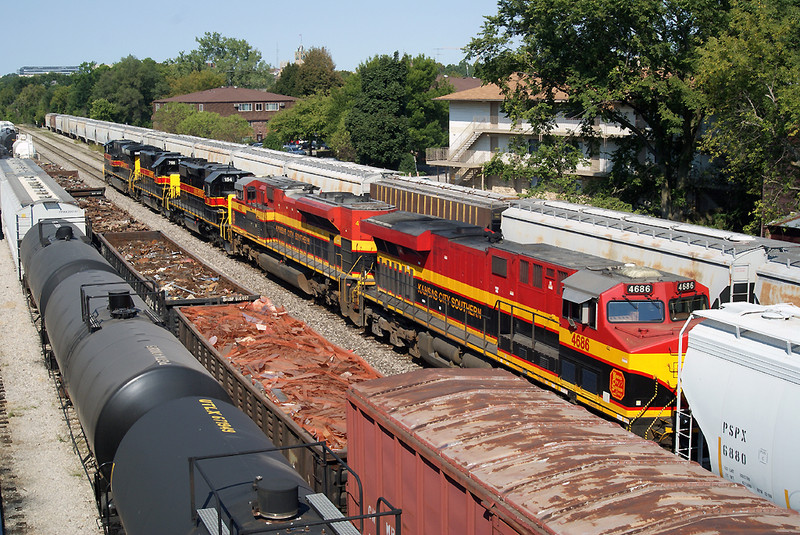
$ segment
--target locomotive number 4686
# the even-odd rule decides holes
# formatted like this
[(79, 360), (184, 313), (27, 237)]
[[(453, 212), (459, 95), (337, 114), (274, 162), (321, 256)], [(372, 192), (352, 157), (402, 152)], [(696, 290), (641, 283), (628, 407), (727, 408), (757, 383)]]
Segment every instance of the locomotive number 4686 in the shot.
[(590, 341), (588, 337), (576, 333), (572, 333), (572, 344), (577, 348), (585, 351), (589, 351), (590, 345)]

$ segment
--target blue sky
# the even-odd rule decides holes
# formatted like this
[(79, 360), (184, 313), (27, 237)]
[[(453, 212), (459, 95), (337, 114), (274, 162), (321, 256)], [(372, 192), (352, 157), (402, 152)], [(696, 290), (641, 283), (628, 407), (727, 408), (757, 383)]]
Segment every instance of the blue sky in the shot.
[(3, 2), (3, 31), (4, 52), (0, 56), (0, 75), (16, 72), (21, 66), (78, 65), (83, 62), (113, 63), (128, 55), (143, 59), (149, 57), (159, 62), (196, 48), (196, 38), (207, 32), (217, 32), (226, 37), (243, 39), (260, 51), (264, 60), (273, 66), (292, 59), (295, 50), (301, 43), (307, 49), (315, 46), (328, 48), (338, 70), (355, 70), (360, 63), (377, 54), (406, 53), (413, 55), (424, 54), (445, 64), (459, 62), (463, 57), (461, 49), (481, 30), (485, 16), (497, 13), (497, 0), (412, 0), (387, 2), (338, 0), (289, 2), (225, 0), (169, 1), (138, 0), (131, 2), (114, 0), (98, 1), (31, 0), (27, 1)]

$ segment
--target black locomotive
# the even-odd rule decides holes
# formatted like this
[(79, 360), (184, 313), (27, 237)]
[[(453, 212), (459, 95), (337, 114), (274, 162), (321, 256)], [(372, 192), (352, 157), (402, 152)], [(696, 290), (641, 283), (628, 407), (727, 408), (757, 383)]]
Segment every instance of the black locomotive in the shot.
[(158, 319), (73, 224), (50, 220), (34, 226), (20, 244), (26, 284), (42, 317), (43, 328), (98, 466), (96, 482), (107, 481), (111, 492), (100, 506), (107, 532), (113, 532), (111, 519), (118, 517), (126, 534), (284, 533), (301, 528), (303, 533), (335, 533), (328, 518), (341, 515), (297, 474), (273, 444), (247, 416), (232, 405), (226, 392), (160, 323)]

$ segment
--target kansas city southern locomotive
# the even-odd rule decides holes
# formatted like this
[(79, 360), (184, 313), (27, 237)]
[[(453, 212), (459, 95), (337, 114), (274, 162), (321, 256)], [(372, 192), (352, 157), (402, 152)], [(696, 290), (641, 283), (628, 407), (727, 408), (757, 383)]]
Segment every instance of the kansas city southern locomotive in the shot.
[(470, 367), (508, 366), (622, 423), (647, 438), (668, 439), (674, 405), (679, 331), (691, 311), (708, 307), (708, 289), (694, 280), (547, 245), (513, 243), (477, 225), (395, 210), (392, 205), (363, 195), (339, 192), (317, 193), (311, 185), (284, 177), (256, 177), (235, 168), (174, 154), (130, 141), (113, 140), (105, 145), (105, 173), (106, 181), (226, 249), (230, 253), (247, 257), (274, 275), (337, 308), (353, 322), (434, 365)]

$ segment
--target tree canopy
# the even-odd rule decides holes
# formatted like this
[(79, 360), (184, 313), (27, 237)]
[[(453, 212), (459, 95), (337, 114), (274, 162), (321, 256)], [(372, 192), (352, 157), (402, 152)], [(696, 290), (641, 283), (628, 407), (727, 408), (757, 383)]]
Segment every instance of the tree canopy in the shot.
[[(514, 121), (529, 123), (540, 132), (549, 132), (558, 114), (580, 119), (583, 136), (591, 136), (593, 123), (598, 119), (618, 123), (631, 131), (637, 143), (629, 149), (633, 157), (644, 149), (649, 153), (660, 180), (660, 213), (668, 217), (676, 215), (672, 196), (681, 194), (690, 176), (705, 113), (702, 95), (693, 82), (694, 67), (700, 46), (723, 27), (728, 9), (725, 0), (633, 0), (622, 3), (614, 0), (505, 0), (500, 2), (498, 14), (487, 17), (482, 32), (468, 46), (470, 56), (482, 58), (479, 74), (484, 80), (498, 84), (505, 93), (504, 109)], [(636, 111), (638, 121), (622, 112), (626, 106)], [(555, 99), (559, 90), (569, 93), (568, 101)]]
[(110, 112), (112, 116), (108, 120), (125, 124), (149, 126), (152, 113), (152, 101), (158, 98), (167, 92), (169, 86), (161, 66), (151, 59), (139, 60), (132, 56), (128, 56), (101, 73), (94, 85), (91, 94), (92, 103), (99, 99), (103, 99), (109, 103), (111, 107), (106, 107), (106, 112)]
[(357, 71), (361, 82), (361, 89), (354, 102), (352, 110), (348, 116), (345, 123), (351, 137), (358, 161), (363, 164), (396, 169), (406, 153), (410, 152), (410, 142), (406, 109), (408, 97), (405, 87), (408, 74), (408, 64), (395, 52), (393, 56), (383, 55), (375, 57), (360, 66)]
[(733, 3), (730, 26), (718, 36), (709, 39), (701, 51), (697, 79), (706, 96), (710, 120), (702, 146), (723, 162), (729, 181), (757, 200), (751, 207), (749, 230), (755, 233), (763, 232), (762, 224), (797, 208), (800, 191), (800, 144), (798, 138), (800, 123), (800, 7), (796, 1), (749, 2), (740, 0)]
[(187, 75), (193, 72), (199, 72), (210, 68), (214, 73), (224, 76), (227, 85), (254, 89), (265, 88), (271, 84), (273, 78), (268, 64), (263, 60), (260, 52), (244, 40), (225, 37), (216, 32), (206, 32), (203, 36), (195, 39), (198, 44), (197, 49), (188, 52), (180, 52), (177, 58), (168, 62), (177, 68), (178, 75)]
[(239, 142), (252, 136), (253, 132), (246, 119), (238, 115), (234, 115), (223, 117), (213, 112), (198, 111), (190, 105), (183, 103), (169, 103), (157, 110), (154, 116), (154, 121), (162, 131), (233, 142)]

